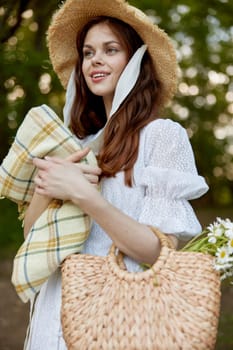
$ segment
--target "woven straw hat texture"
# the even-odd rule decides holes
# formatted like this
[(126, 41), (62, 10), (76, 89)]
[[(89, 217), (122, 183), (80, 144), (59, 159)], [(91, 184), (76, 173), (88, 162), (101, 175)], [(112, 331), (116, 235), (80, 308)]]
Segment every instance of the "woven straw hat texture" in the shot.
[(69, 350), (127, 350), (213, 350), (215, 345), (218, 323), (220, 303), (220, 279), (218, 274), (213, 268), (213, 258), (209, 255), (176, 251), (163, 242), (160, 257), (152, 268), (142, 272), (131, 273), (122, 269), (112, 249), (107, 257), (103, 257), (80, 254), (67, 258), (62, 268), (62, 316), (63, 334)]
[(167, 34), (150, 20), (142, 11), (130, 5), (125, 0), (67, 0), (55, 14), (48, 30), (48, 46), (51, 60), (53, 67), (59, 78), (64, 88), (66, 88), (72, 70), (78, 59), (76, 47), (76, 38), (77, 34), (90, 19), (99, 16), (105, 16), (114, 17), (127, 23), (134, 28), (148, 47), (149, 53), (152, 59), (156, 74), (161, 84), (161, 96), (160, 105), (165, 106), (175, 94), (177, 85), (177, 63), (175, 50), (171, 41)]

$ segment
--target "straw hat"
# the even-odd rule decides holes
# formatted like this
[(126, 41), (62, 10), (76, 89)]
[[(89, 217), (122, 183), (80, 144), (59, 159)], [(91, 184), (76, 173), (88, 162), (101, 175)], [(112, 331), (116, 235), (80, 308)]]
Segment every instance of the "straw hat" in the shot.
[(71, 72), (78, 59), (76, 47), (76, 38), (77, 34), (90, 19), (97, 16), (107, 16), (119, 19), (129, 24), (139, 35), (147, 46), (155, 68), (156, 75), (161, 84), (161, 106), (166, 105), (174, 95), (176, 91), (177, 81), (177, 63), (175, 50), (168, 35), (156, 25), (140, 10), (130, 5), (125, 0), (67, 0), (55, 14), (48, 30), (48, 45), (50, 57), (53, 67), (59, 78), (64, 88), (66, 88), (68, 83)]

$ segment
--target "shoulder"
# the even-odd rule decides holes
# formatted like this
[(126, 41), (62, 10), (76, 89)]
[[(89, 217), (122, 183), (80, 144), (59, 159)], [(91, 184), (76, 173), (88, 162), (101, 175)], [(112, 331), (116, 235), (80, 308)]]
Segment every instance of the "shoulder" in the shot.
[(195, 162), (192, 147), (186, 130), (178, 123), (169, 119), (156, 119), (147, 125), (144, 129), (141, 135), (140, 146), (140, 153), (144, 158), (144, 164), (156, 164), (156, 166), (160, 165), (160, 167), (173, 167), (176, 169), (194, 169)]
[(146, 139), (151, 141), (151, 139), (158, 140), (156, 141), (163, 142), (172, 142), (183, 139), (187, 139), (188, 137), (187, 132), (179, 123), (174, 121), (170, 119), (164, 119), (160, 118), (151, 122), (143, 128), (143, 133)]
[(165, 130), (173, 132), (177, 132), (181, 130), (185, 130), (178, 122), (174, 121), (171, 119), (165, 119), (159, 118), (152, 121), (147, 125), (145, 127), (148, 131), (151, 130), (158, 131)]

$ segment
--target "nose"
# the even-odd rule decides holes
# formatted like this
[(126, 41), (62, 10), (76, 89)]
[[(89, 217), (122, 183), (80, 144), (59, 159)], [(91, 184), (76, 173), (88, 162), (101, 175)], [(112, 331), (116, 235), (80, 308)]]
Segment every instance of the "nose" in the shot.
[(103, 58), (101, 52), (96, 52), (94, 56), (92, 58), (92, 64), (95, 65), (101, 65), (105, 62), (103, 62)]

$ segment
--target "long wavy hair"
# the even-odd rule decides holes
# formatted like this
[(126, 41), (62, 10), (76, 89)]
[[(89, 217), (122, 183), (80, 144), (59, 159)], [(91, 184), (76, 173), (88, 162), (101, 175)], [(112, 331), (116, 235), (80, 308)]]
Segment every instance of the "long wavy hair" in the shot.
[[(103, 145), (98, 156), (98, 163), (102, 170), (102, 176), (107, 177), (115, 176), (118, 171), (125, 171), (125, 184), (129, 186), (133, 185), (133, 167), (137, 158), (138, 154), (140, 130), (146, 125), (157, 117), (158, 113), (157, 107), (159, 98), (159, 82), (156, 77), (151, 59), (147, 51), (143, 58), (139, 77), (134, 87), (115, 114), (110, 119), (105, 127)], [(97, 133), (106, 124), (107, 118), (102, 97), (94, 95), (88, 88), (82, 73), (83, 51), (84, 40), (90, 28), (99, 23), (106, 23), (118, 38), (127, 52), (129, 60), (135, 52), (143, 43), (143, 41), (134, 29), (125, 23), (117, 19), (108, 17), (96, 17), (85, 25), (81, 32), (77, 34), (77, 48), (79, 59), (75, 68), (76, 98), (73, 105), (71, 113), (71, 129), (80, 139), (84, 138), (88, 135)]]

